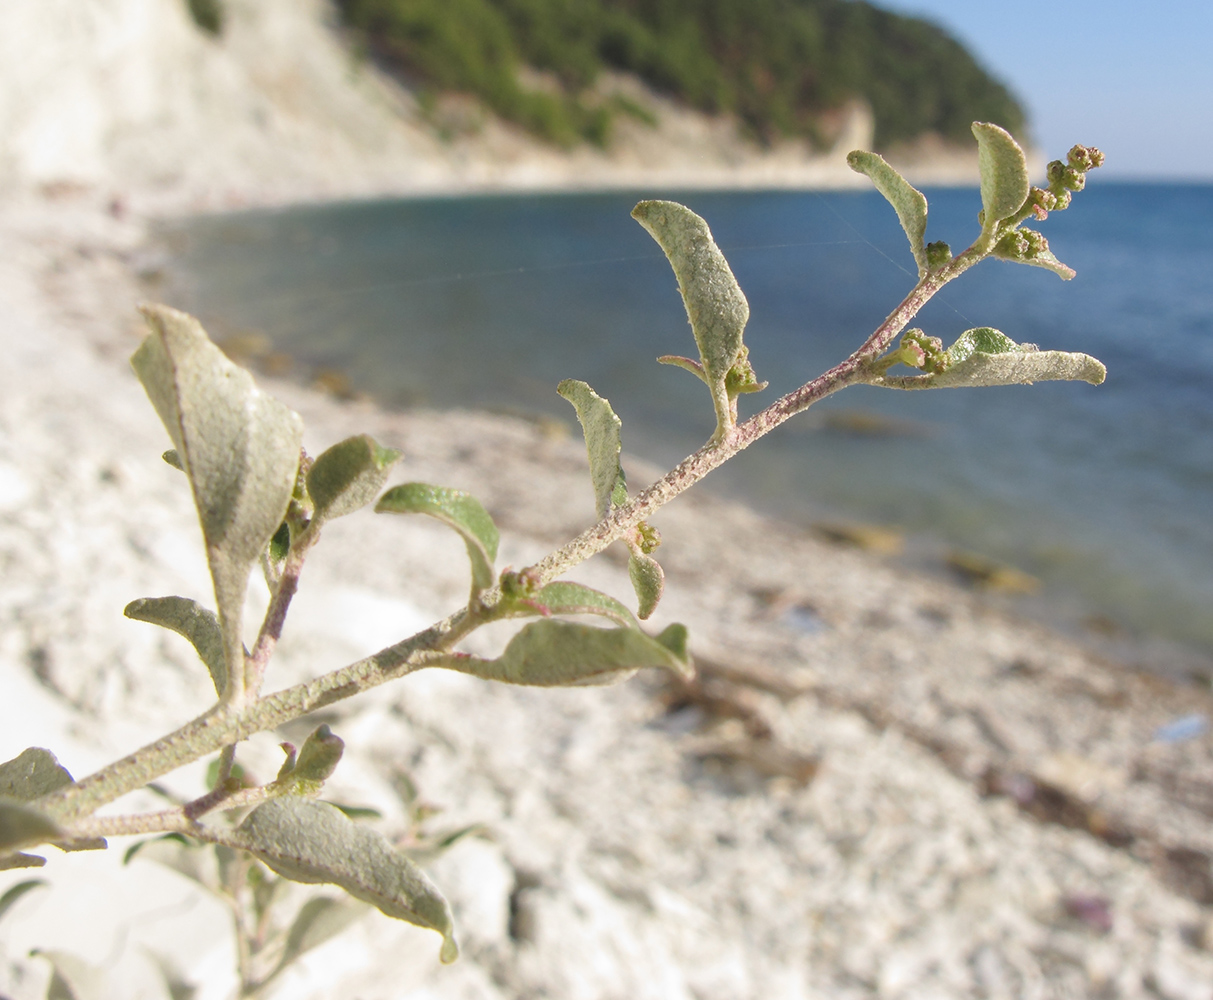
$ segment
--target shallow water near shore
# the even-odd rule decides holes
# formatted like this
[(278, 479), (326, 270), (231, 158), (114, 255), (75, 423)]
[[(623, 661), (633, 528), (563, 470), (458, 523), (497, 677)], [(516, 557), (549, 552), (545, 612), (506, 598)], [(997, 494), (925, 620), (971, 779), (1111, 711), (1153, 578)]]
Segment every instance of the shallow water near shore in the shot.
[[(971, 326), (992, 325), (1017, 341), (1094, 354), (1110, 369), (1105, 385), (1061, 384), (909, 394), (861, 387), (827, 399), (712, 476), (711, 486), (795, 523), (830, 518), (898, 526), (924, 542), (927, 562), (949, 547), (976, 552), (1026, 571), (1044, 582), (1036, 605), (1074, 622), (1093, 616), (1128, 635), (1172, 641), (1213, 656), (1213, 251), (1213, 187), (1095, 184), (1041, 226), (1057, 255), (1079, 272), (1069, 284), (1042, 270), (989, 261), (946, 288), (915, 322), (947, 343)], [(695, 352), (673, 276), (655, 243), (628, 217), (636, 195), (615, 193), (362, 202), (194, 219), (165, 226), (161, 235), (172, 250), (168, 299), (200, 316), (217, 339), (258, 331), (302, 379), (330, 368), (385, 405), (502, 409), (574, 421), (554, 386), (563, 377), (583, 378), (610, 400), (623, 421), (624, 449), (671, 464), (701, 443), (712, 428), (711, 406), (701, 384), (684, 372), (653, 363), (658, 354)], [(771, 388), (741, 401), (747, 414), (823, 371), (852, 351), (913, 284), (913, 262), (891, 209), (874, 193), (668, 193), (706, 217), (752, 306), (747, 339), (755, 369)], [(932, 190), (929, 237), (961, 248), (975, 235), (976, 190)]]

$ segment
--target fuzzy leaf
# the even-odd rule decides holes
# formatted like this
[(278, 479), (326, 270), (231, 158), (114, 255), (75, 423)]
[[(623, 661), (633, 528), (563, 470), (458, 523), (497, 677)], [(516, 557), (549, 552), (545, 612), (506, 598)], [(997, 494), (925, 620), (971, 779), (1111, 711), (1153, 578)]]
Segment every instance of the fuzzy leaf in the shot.
[(240, 845), (253, 853), (279, 875), (296, 882), (337, 884), (355, 897), (373, 905), (387, 915), (440, 933), (444, 939), (439, 958), (447, 964), (458, 956), (448, 904), (424, 874), (409, 859), (395, 849), (377, 832), (349, 820), (339, 810), (325, 803), (292, 797), (272, 800), (256, 808), (239, 827)]
[(164, 306), (149, 306), (142, 309), (152, 331), (132, 357), (132, 365), (167, 430), (191, 485), (203, 532), (223, 635), (230, 691), (238, 690), (243, 681), (242, 610), (249, 574), (283, 520), (296, 480), (302, 437), (302, 422), (298, 415), (258, 390), (249, 374), (231, 363), (207, 336), (197, 319)]
[(227, 681), (227, 673), (223, 635), (218, 619), (214, 613), (193, 600), (177, 596), (138, 599), (129, 603), (124, 610), (125, 617), (162, 626), (181, 635), (192, 644), (209, 671), (218, 694), (222, 697)]
[(270, 978), (272, 978), (305, 953), (323, 944), (340, 933), (367, 911), (365, 906), (352, 900), (321, 896), (310, 900), (301, 908), (289, 930), (283, 952), (278, 964)]
[(626, 480), (620, 464), (621, 444), (621, 422), (606, 399), (599, 396), (587, 383), (567, 378), (558, 384), (557, 392), (574, 406), (585, 437), (595, 498), (596, 513), (599, 519), (605, 517), (614, 506), (627, 502)]
[(368, 435), (359, 435), (337, 443), (317, 457), (307, 475), (307, 487), (314, 504), (315, 518), (329, 520), (352, 513), (372, 502), (385, 483), (391, 469), (401, 458), (400, 451), (382, 447)]
[(638, 599), (638, 617), (643, 620), (649, 618), (658, 604), (664, 590), (664, 572), (659, 563), (649, 555), (644, 553), (637, 547), (633, 547), (629, 559), (628, 567), (629, 577)]
[(672, 625), (655, 638), (635, 628), (603, 628), (558, 620), (544, 619), (527, 625), (511, 639), (501, 657), (491, 660), (467, 656), (444, 661), (441, 666), (487, 679), (529, 686), (578, 686), (610, 684), (626, 679), (643, 667), (662, 667), (686, 677), (692, 672), (686, 648), (685, 626)]
[(979, 145), (979, 165), (984, 216), (984, 228), (988, 231), (999, 221), (1016, 213), (1023, 205), (1028, 195), (1030, 186), (1025, 154), (1010, 134), (1000, 127), (990, 123), (974, 122), (971, 129)]
[(442, 521), (459, 532), (465, 542), (472, 568), (473, 588), (478, 591), (492, 587), (495, 578), (493, 566), (497, 553), (499, 533), (490, 516), (477, 499), (462, 491), (420, 483), (411, 483), (395, 487), (385, 493), (374, 508), (377, 513), (422, 513)]
[(605, 617), (622, 626), (639, 628), (636, 618), (624, 604), (604, 593), (571, 581), (555, 581), (538, 590), (528, 597), (525, 604), (517, 601), (511, 615), (532, 615), (537, 614), (560, 615), (587, 614)]
[(742, 358), (744, 329), (749, 317), (749, 306), (725, 258), (716, 245), (706, 222), (684, 206), (670, 201), (641, 201), (631, 214), (662, 247), (674, 270), (701, 358), (705, 379), (711, 391), (718, 420), (718, 431), (731, 425), (730, 404), (726, 383), (729, 371)]
[(848, 154), (847, 161), (852, 170), (867, 175), (876, 188), (895, 209), (901, 225), (908, 239), (921, 276), (926, 273), (928, 266), (924, 242), (927, 222), (928, 206), (926, 197), (909, 183), (903, 176), (878, 154), (857, 149)]
[(74, 783), (70, 773), (60, 765), (53, 753), (46, 749), (30, 747), (15, 758), (0, 764), (0, 797), (21, 801), (30, 801)]
[(883, 376), (871, 384), (898, 389), (919, 389), (1026, 384), (1038, 381), (1059, 380), (1082, 380), (1098, 386), (1106, 378), (1106, 368), (1097, 360), (1085, 354), (1055, 351), (1040, 351), (1029, 345), (1017, 345), (1003, 334), (990, 328), (979, 328), (965, 332), (947, 352), (954, 360), (944, 372), (915, 376)]
[(18, 800), (10, 798), (0, 798), (0, 854), (14, 853), (25, 847), (62, 839), (63, 833), (50, 817)]

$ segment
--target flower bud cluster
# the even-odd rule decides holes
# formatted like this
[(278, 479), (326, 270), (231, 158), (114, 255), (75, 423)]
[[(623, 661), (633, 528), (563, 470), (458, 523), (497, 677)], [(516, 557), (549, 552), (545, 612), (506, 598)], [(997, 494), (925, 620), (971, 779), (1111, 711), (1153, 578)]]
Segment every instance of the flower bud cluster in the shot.
[(1018, 261), (1029, 261), (1049, 252), (1049, 245), (1045, 236), (1037, 231), (1026, 229), (1017, 229), (1004, 235), (995, 245), (992, 252), (996, 257)]
[(646, 522), (640, 521), (637, 526), (638, 543), (641, 551), (645, 554), (650, 554), (660, 546), (661, 542), (660, 531)]
[(906, 330), (903, 334), (897, 351), (894, 356), (896, 362), (934, 374), (945, 371), (949, 365), (951, 360), (939, 338), (927, 336), (921, 329)]
[(1049, 163), (1047, 169), (1049, 191), (1058, 201), (1051, 209), (1046, 206), (1044, 210), (1061, 210), (1068, 206), (1071, 192), (1084, 190), (1087, 172), (1104, 164), (1105, 156), (1098, 148), (1074, 145), (1069, 152), (1066, 161), (1056, 160)]

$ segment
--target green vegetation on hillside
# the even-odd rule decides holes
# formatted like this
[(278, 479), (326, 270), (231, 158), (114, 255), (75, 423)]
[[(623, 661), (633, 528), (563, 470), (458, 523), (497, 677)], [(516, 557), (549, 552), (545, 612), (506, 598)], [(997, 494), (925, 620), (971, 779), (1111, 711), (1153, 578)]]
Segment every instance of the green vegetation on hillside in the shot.
[[(960, 44), (929, 22), (885, 12), (861, 0), (337, 0), (346, 23), (363, 34), (371, 50), (425, 88), (474, 94), (500, 115), (565, 146), (583, 140), (605, 144), (614, 113), (639, 110), (603, 100), (590, 90), (602, 69), (624, 70), (704, 111), (735, 113), (755, 139), (768, 142), (782, 136), (803, 136), (821, 142), (827, 113), (856, 95), (867, 100), (874, 111), (878, 149), (930, 132), (967, 142), (972, 120), (993, 121), (1012, 131), (1023, 129), (1024, 113), (1008, 91), (986, 73)], [(545, 89), (527, 88), (518, 79), (523, 65), (550, 73), (562, 86)]]

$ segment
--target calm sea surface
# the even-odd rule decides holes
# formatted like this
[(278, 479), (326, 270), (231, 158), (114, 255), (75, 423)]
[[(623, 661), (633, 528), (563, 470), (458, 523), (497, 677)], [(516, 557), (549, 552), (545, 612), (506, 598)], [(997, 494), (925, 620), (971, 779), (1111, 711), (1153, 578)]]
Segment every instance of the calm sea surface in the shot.
[[(1068, 284), (1045, 271), (989, 260), (943, 291), (915, 323), (948, 342), (970, 326), (992, 325), (1018, 341), (1094, 354), (1108, 365), (1107, 383), (905, 393), (860, 386), (828, 399), (719, 471), (707, 483), (796, 523), (831, 518), (900, 526), (916, 540), (909, 558), (938, 566), (947, 547), (979, 552), (1034, 574), (1045, 583), (1039, 604), (1074, 622), (1095, 615), (1143, 639), (1162, 638), (1213, 655), (1213, 187), (1095, 184), (1042, 226), (1058, 256), (1079, 272)], [(297, 375), (334, 367), (387, 406), (488, 407), (574, 418), (554, 387), (564, 377), (583, 378), (610, 400), (622, 419), (625, 449), (670, 464), (701, 443), (714, 426), (708, 394), (692, 375), (653, 362), (659, 354), (695, 352), (671, 270), (651, 238), (628, 216), (636, 196), (615, 193), (370, 202), (241, 214), (176, 223), (163, 234), (174, 249), (171, 300), (201, 316), (216, 337), (259, 330), (293, 358)], [(748, 414), (851, 353), (912, 285), (912, 260), (891, 208), (871, 193), (668, 193), (706, 217), (752, 306), (746, 343), (767, 392), (741, 399)], [(962, 248), (975, 236), (976, 190), (930, 190), (930, 238)]]

